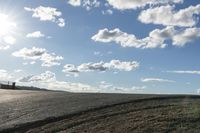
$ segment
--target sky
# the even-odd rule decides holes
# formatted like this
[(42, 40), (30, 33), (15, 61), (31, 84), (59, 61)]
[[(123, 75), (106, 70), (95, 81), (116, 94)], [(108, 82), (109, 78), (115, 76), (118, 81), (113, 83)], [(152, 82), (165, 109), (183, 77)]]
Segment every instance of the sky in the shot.
[(199, 43), (200, 39), (200, 25), (199, 21), (200, 11), (200, 3), (196, 0), (145, 0), (141, 1), (137, 0), (61, 0), (57, 1), (47, 0), (18, 0), (17, 2), (13, 0), (0, 0), (0, 81), (15, 81), (19, 85), (33, 86), (55, 90), (61, 90), (73, 92), (89, 92), (112, 93), (131, 93), (176, 94), (200, 94), (200, 63), (199, 59), (200, 55), (200, 47)]

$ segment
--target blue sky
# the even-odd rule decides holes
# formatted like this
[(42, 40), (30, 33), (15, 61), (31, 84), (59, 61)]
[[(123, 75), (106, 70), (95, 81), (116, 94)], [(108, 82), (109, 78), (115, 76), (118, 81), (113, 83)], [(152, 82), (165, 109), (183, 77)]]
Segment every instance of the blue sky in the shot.
[(199, 81), (200, 77), (200, 64), (199, 59), (200, 55), (199, 51), (200, 31), (199, 25), (200, 6), (199, 2), (195, 0), (188, 1), (178, 0), (160, 0), (162, 1), (150, 0), (139, 1), (133, 0), (62, 0), (58, 1), (44, 0), (31, 1), (24, 0), (20, 0), (16, 3), (12, 0), (0, 0), (0, 38), (0, 58), (1, 62), (0, 71), (0, 80), (5, 81), (9, 80), (14, 81), (21, 85), (32, 85), (51, 89), (62, 90), (77, 92), (140, 93), (187, 93), (198, 94), (200, 87)]

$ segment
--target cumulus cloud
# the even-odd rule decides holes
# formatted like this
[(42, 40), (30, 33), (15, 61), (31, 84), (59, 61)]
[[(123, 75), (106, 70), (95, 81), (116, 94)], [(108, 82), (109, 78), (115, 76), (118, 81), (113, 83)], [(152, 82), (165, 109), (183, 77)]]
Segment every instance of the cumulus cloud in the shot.
[(109, 43), (113, 42), (122, 46), (123, 47), (131, 47), (144, 49), (149, 48), (164, 48), (168, 45), (165, 42), (165, 41), (170, 40), (172, 40), (173, 45), (179, 46), (183, 46), (188, 43), (200, 37), (199, 30), (200, 32), (200, 28), (187, 28), (182, 30), (182, 29), (177, 30), (173, 27), (171, 26), (169, 26), (163, 29), (156, 29), (150, 32), (149, 34), (150, 35), (146, 37), (141, 39), (137, 39), (134, 34), (129, 34), (125, 32), (124, 32), (117, 28), (112, 30), (108, 30), (107, 28), (99, 30), (98, 33), (93, 36), (92, 37), (91, 39), (97, 42)]
[(142, 11), (137, 19), (144, 23), (147, 24), (151, 23), (155, 24), (159, 24), (167, 26), (175, 26), (186, 27), (190, 27), (195, 26), (198, 22), (199, 19), (197, 18), (199, 17), (195, 16), (200, 14), (200, 4), (199, 4), (195, 6), (191, 6), (187, 8), (183, 9), (182, 9), (178, 11), (175, 10), (175, 6), (171, 6), (171, 5), (156, 7), (147, 9)]
[(26, 84), (35, 83), (33, 84), (37, 83), (39, 85), (43, 85), (47, 87), (48, 89), (55, 90), (60, 90), (74, 92), (97, 92), (99, 91), (98, 88), (95, 87), (87, 84), (72, 82), (58, 81), (56, 78), (56, 74), (50, 71), (46, 71), (46, 72), (36, 75), (31, 75), (23, 77), (17, 80), (20, 83)]
[(147, 5), (155, 5), (166, 4), (181, 3), (184, 1), (182, 0), (107, 0), (107, 1), (113, 8), (121, 10), (132, 9), (142, 8), (146, 6)]
[(32, 75), (20, 78), (18, 81), (19, 82), (50, 82), (55, 81), (56, 78), (55, 73), (49, 72), (51, 71), (47, 71), (43, 73), (42, 73), (39, 75)]
[(135, 61), (129, 62), (122, 61), (118, 60), (112, 60), (109, 62), (103, 62), (103, 61), (95, 63), (89, 62), (91, 63), (84, 63), (78, 66), (76, 66), (72, 64), (66, 64), (64, 67), (63, 72), (65, 72), (67, 74), (71, 74), (75, 76), (79, 76), (77, 75), (81, 72), (89, 72), (96, 71), (103, 72), (108, 70), (112, 70), (127, 71), (131, 71), (136, 69), (139, 68), (139, 63)]
[(137, 39), (134, 34), (129, 34), (124, 32), (117, 28), (112, 30), (108, 30), (107, 28), (97, 31), (99, 32), (93, 36), (92, 37), (91, 39), (97, 42), (102, 42), (107, 43), (114, 42), (121, 45), (122, 47), (126, 47), (143, 48), (141, 49), (150, 48), (155, 48), (160, 47), (158, 48), (163, 48), (167, 45), (165, 44), (164, 43), (166, 37), (167, 39), (167, 36), (159, 36), (152, 33), (158, 32), (167, 32), (172, 29), (170, 28), (165, 29), (165, 31), (161, 31), (157, 29), (157, 31), (152, 31), (148, 37), (141, 39)]
[(174, 83), (175, 81), (167, 79), (155, 78), (142, 78), (141, 81), (144, 82), (161, 82)]
[(25, 10), (31, 12), (33, 12), (32, 17), (37, 18), (41, 19), (39, 20), (42, 21), (50, 21), (56, 23), (58, 26), (63, 27), (65, 26), (65, 20), (60, 16), (62, 16), (62, 12), (58, 11), (56, 8), (50, 7), (38, 6), (40, 7), (32, 8), (28, 7), (24, 7)]
[(200, 75), (200, 71), (195, 71), (187, 70), (189, 71), (181, 70), (177, 70), (173, 71), (167, 71), (165, 72), (171, 73), (184, 74), (189, 74)]
[(143, 90), (147, 87), (145, 86), (133, 86), (129, 87), (117, 86), (113, 84), (109, 83), (105, 81), (101, 81), (101, 82), (97, 84), (97, 86), (87, 84), (78, 82), (74, 82), (58, 81), (56, 78), (56, 74), (50, 71), (46, 71), (46, 72), (36, 75), (31, 75), (19, 78), (17, 81), (21, 84), (36, 84), (36, 82), (38, 86), (46, 86), (48, 89), (53, 90), (60, 90), (72, 92), (94, 92), (113, 93), (138, 93), (143, 92)]
[(62, 56), (58, 56), (54, 53), (49, 53), (46, 49), (42, 48), (32, 47), (31, 49), (25, 48), (22, 49), (18, 51), (12, 53), (12, 55), (16, 57), (20, 57), (24, 59), (25, 60), (29, 59), (30, 60), (41, 60), (42, 62), (42, 66), (51, 67), (51, 66), (60, 65), (60, 61), (64, 59), (63, 58)]
[(200, 37), (200, 28), (188, 28), (184, 30), (182, 30), (177, 33), (172, 37), (173, 43), (175, 45), (179, 46), (183, 46), (187, 43), (192, 42)]
[(84, 63), (79, 66), (78, 65), (78, 70), (81, 72), (98, 71), (106, 71), (108, 69), (105, 65), (105, 63), (101, 61), (102, 62), (94, 63)]
[(42, 66), (49, 67), (57, 65), (60, 65), (60, 62), (59, 61), (63, 60), (63, 57), (62, 56), (58, 56), (54, 53), (45, 53), (41, 56), (40, 60), (43, 61)]
[(80, 71), (78, 69), (75, 65), (71, 64), (66, 64), (63, 69), (63, 72), (66, 73), (66, 76), (70, 76), (73, 75), (75, 77), (79, 76)]
[(25, 36), (28, 38), (41, 38), (46, 36), (42, 33), (40, 32), (42, 31), (34, 31), (36, 32), (29, 33)]
[(20, 57), (24, 59), (31, 59), (35, 60), (39, 58), (41, 58), (42, 55), (47, 52), (47, 50), (43, 48), (32, 47), (31, 49), (25, 48), (22, 49), (13, 53), (12, 55), (16, 57)]
[(109, 62), (104, 64), (104, 66), (110, 69), (116, 69), (122, 71), (131, 71), (136, 69), (139, 68), (139, 63), (135, 61), (129, 62), (127, 62), (123, 61), (125, 62), (118, 60), (112, 60)]
[(68, 4), (69, 4), (76, 7), (80, 6), (85, 8), (86, 10), (90, 10), (92, 8), (99, 7), (100, 6), (100, 2), (97, 0), (68, 0)]

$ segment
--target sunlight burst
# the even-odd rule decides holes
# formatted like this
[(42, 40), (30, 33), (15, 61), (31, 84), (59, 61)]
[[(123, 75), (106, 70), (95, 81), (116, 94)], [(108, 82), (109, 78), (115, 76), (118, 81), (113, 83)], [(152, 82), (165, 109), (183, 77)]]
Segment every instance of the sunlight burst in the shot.
[(9, 34), (13, 29), (14, 28), (16, 27), (16, 24), (9, 19), (8, 15), (0, 13), (0, 36)]

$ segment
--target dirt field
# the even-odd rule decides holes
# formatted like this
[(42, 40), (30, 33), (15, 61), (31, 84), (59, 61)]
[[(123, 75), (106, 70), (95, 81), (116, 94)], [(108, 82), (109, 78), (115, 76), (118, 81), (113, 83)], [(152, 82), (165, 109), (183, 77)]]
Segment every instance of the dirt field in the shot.
[[(69, 94), (61, 92), (44, 92), (37, 94), (37, 92), (32, 92), (31, 97), (29, 96), (26, 100), (31, 98), (33, 101), (31, 107), (25, 107), (22, 105), (18, 106), (19, 111), (25, 109), (26, 114), (22, 116), (16, 114), (19, 112), (14, 112), (10, 114), (4, 114), (13, 118), (14, 119), (7, 120), (7, 124), (5, 124), (6, 118), (1, 123), (1, 132), (24, 132), (33, 133), (40, 132), (79, 133), (115, 133), (151, 133), (176, 132), (185, 133), (200, 133), (200, 97), (196, 96), (185, 96), (181, 95), (177, 96), (151, 95), (130, 95), (108, 94)], [(41, 115), (40, 111), (34, 113), (28, 112), (29, 108), (34, 109), (36, 108), (42, 110), (42, 108), (46, 109), (46, 114)], [(25, 95), (29, 95), (30, 95), (30, 91), (25, 91), (23, 95), (22, 102), (18, 96), (15, 100), (17, 99), (23, 103)], [(67, 97), (71, 97), (71, 102), (75, 100), (74, 104), (70, 104), (62, 99), (67, 99)], [(57, 109), (53, 106), (55, 101), (63, 103), (60, 105), (56, 105)], [(33, 99), (42, 97), (39, 104), (33, 100)], [(84, 102), (88, 102), (81, 108), (76, 107)], [(44, 103), (48, 103), (50, 105), (44, 107)], [(23, 121), (25, 117), (30, 118), (26, 121)], [(6, 103), (5, 100), (0, 103), (2, 105)], [(39, 117), (40, 119), (35, 119), (40, 115), (46, 117)], [(53, 98), (55, 99), (50, 102), (46, 102)], [(3, 113), (1, 111), (1, 116), (3, 119)], [(96, 102), (96, 106), (91, 104)], [(44, 98), (45, 94), (49, 97)], [(29, 120), (32, 119), (34, 118), (34, 121)], [(20, 91), (19, 94), (23, 94)], [(63, 105), (63, 108), (59, 107)], [(59, 111), (60, 108), (63, 111)], [(19, 117), (14, 117), (15, 115)]]
[(148, 99), (110, 107), (91, 111), (87, 112), (74, 116), (55, 122), (50, 123), (34, 129), (28, 130), (28, 132), (48, 132), (71, 133), (80, 133), (84, 132), (93, 133), (134, 133), (132, 132), (141, 133), (158, 133), (171, 132), (178, 133), (176, 132), (184, 133), (182, 132), (191, 133), (200, 133), (200, 100), (191, 98), (170, 98), (165, 99), (159, 98), (161, 99)]

